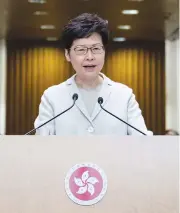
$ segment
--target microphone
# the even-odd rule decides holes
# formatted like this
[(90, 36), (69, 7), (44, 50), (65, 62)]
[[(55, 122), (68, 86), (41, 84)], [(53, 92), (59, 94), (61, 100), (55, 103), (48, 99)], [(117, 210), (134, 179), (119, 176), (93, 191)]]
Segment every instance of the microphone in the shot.
[(107, 110), (102, 106), (103, 100), (102, 96), (101, 98), (100, 96), (98, 99), (98, 102), (101, 108), (109, 114), (121, 121), (132, 128), (144, 135), (147, 135), (141, 131), (133, 126), (129, 124), (120, 118), (113, 114)]
[(25, 135), (28, 135), (35, 131), (43, 126), (56, 118), (61, 115), (68, 111), (74, 106), (76, 101), (77, 101), (78, 97), (78, 94), (74, 93), (72, 97), (73, 101), (73, 104), (68, 108), (62, 112), (50, 119), (39, 126), (26, 133)]

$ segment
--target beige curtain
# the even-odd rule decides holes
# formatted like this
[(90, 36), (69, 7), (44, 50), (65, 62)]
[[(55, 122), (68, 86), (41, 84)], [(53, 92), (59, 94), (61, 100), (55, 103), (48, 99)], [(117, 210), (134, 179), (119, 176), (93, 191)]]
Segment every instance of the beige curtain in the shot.
[[(20, 44), (16, 42), (8, 42), (8, 60), (7, 89), (7, 134), (23, 134), (33, 128), (33, 124), (38, 112), (38, 108), (43, 91), (50, 86), (62, 82), (71, 76), (74, 72), (69, 63), (65, 61), (64, 52), (62, 49), (54, 45), (51, 46), (46, 44), (37, 44), (25, 42)], [(111, 79), (125, 84), (132, 88), (140, 105), (147, 125), (149, 129), (153, 130), (155, 134), (162, 134), (164, 131), (165, 101), (164, 66), (164, 43), (151, 42), (134, 46), (134, 44), (130, 44), (121, 46), (110, 46), (103, 71)]]

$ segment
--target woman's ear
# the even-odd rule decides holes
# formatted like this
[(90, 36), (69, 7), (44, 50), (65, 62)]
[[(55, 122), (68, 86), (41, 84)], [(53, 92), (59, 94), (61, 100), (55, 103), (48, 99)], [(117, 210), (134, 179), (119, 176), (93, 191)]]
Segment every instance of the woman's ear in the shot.
[(66, 48), (65, 50), (65, 56), (67, 61), (70, 62), (71, 61), (70, 58), (69, 52)]

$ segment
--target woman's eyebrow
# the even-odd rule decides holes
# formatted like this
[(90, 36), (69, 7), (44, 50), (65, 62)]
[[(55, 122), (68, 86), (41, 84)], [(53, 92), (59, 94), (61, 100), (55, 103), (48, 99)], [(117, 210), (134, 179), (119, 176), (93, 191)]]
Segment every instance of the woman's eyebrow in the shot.
[[(78, 45), (74, 47), (88, 47), (88, 45), (84, 45), (86, 44), (82, 45)], [(99, 45), (103, 45), (100, 43), (95, 43), (97, 44), (89, 45), (93, 47), (94, 46)]]

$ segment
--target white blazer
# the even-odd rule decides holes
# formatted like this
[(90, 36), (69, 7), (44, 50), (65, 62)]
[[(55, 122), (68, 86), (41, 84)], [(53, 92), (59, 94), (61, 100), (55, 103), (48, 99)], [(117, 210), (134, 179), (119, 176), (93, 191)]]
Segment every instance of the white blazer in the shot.
[[(140, 135), (142, 134), (128, 126), (109, 114), (102, 110), (98, 103), (96, 103), (91, 117), (89, 115), (81, 97), (80, 93), (74, 79), (75, 75), (74, 74), (71, 78), (61, 84), (50, 87), (46, 90), (42, 96), (41, 101), (39, 108), (39, 114), (34, 123), (35, 128), (43, 123), (71, 106), (73, 102), (72, 97), (74, 93), (78, 93), (78, 99), (76, 102), (74, 107), (65, 113), (36, 131), (36, 135)], [(148, 135), (152, 135), (152, 132), (148, 131), (141, 113), (139, 106), (131, 89), (125, 85), (115, 82), (111, 80), (101, 73), (104, 79), (102, 87), (99, 96), (104, 99), (103, 106), (109, 111), (130, 124), (137, 128), (143, 132)]]

